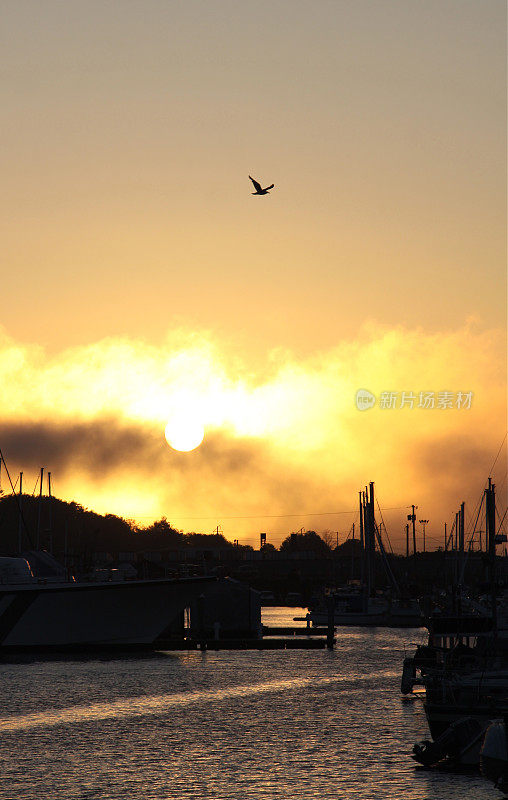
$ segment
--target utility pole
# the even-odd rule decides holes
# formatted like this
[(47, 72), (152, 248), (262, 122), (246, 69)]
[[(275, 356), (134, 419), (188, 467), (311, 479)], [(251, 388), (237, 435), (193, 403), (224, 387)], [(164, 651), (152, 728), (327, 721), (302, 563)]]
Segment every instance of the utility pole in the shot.
[(409, 558), (409, 525), (407, 522), (405, 527), (406, 529), (406, 558)]
[(425, 525), (429, 523), (429, 519), (423, 519), (418, 521), (420, 522), (418, 523), (422, 524), (423, 532), (423, 551), (425, 554), (426, 550), (426, 536), (425, 531), (426, 533), (426, 529)]
[(419, 507), (412, 504), (412, 513), (406, 517), (412, 524), (412, 528), (413, 550), (413, 556), (416, 556), (416, 537), (415, 524), (416, 518), (415, 509)]

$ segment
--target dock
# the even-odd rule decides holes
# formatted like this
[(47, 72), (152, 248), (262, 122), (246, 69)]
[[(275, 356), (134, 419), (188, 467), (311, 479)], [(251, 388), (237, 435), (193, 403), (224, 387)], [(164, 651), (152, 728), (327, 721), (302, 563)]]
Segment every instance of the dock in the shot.
[(222, 650), (272, 650), (295, 649), (325, 649), (327, 645), (327, 640), (323, 638), (310, 638), (306, 639), (296, 638), (280, 638), (270, 637), (265, 639), (216, 639), (202, 641), (194, 640), (184, 640), (180, 641), (170, 640), (157, 642), (153, 649), (162, 650), (211, 650), (215, 651)]
[(325, 627), (316, 628), (300, 627), (262, 626), (262, 637), (258, 638), (250, 637), (224, 638), (206, 638), (162, 639), (153, 644), (156, 650), (268, 650), (293, 649), (332, 649), (336, 639), (330, 636), (330, 631)]
[(323, 636), (327, 637), (328, 631), (327, 627), (291, 627), (269, 626), (263, 626), (263, 636), (306, 636), (308, 637)]

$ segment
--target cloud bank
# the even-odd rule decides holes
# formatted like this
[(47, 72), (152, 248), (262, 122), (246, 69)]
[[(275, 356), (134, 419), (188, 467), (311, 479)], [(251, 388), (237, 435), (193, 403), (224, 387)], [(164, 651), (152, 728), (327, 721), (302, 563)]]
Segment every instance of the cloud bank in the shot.
[[(430, 335), (421, 330), (366, 325), (355, 338), (303, 360), (286, 351), (273, 351), (258, 373), (211, 334), (174, 330), (160, 347), (132, 339), (108, 339), (48, 356), (38, 346), (22, 345), (3, 334), (0, 338), (0, 378), (1, 384), (0, 445), (12, 475), (23, 469), (27, 483), (42, 465), (51, 471), (56, 494), (100, 511), (116, 513), (146, 522), (163, 514), (181, 528), (207, 531), (222, 522), (226, 536), (256, 542), (259, 530), (268, 530), (276, 543), (290, 530), (306, 527), (347, 531), (355, 515), (317, 516), (325, 512), (355, 510), (358, 489), (373, 479), (384, 507), (401, 507), (385, 514), (392, 540), (401, 542), (406, 504), (417, 503), (430, 522), (429, 534), (438, 540), (443, 522), (450, 519), (460, 501), (476, 502), (504, 435), (506, 398), (504, 338), (501, 331), (480, 329), (473, 321), (459, 330)], [(169, 419), (184, 417), (202, 422), (206, 431), (204, 443), (191, 453), (175, 452), (164, 441), (164, 428)], [(419, 392), (472, 393), (471, 408), (417, 408)], [(379, 399), (373, 409), (359, 412), (355, 404), (355, 392), (366, 388)], [(502, 497), (505, 462), (501, 452), (494, 472)], [(395, 408), (380, 408), (381, 393), (396, 394)], [(413, 407), (399, 408), (402, 391), (416, 395)]]

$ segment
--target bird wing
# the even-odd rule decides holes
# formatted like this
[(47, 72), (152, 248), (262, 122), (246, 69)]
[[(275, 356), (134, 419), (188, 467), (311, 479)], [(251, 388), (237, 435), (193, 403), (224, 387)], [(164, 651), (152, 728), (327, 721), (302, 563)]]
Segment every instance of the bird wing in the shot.
[(267, 187), (266, 187), (265, 191), (269, 190), (273, 188), (274, 188), (274, 184), (271, 185)]
[(253, 184), (257, 192), (263, 191), (261, 186), (258, 182), (249, 175), (249, 177)]

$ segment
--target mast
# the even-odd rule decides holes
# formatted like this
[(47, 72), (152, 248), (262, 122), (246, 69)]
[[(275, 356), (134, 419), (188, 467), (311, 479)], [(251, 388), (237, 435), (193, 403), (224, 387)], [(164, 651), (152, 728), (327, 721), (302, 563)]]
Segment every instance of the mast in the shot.
[(352, 526), (352, 543), (351, 554), (352, 552), (351, 561), (351, 579), (354, 580), (355, 554), (355, 524), (353, 521)]
[(52, 554), (53, 550), (52, 521), (53, 521), (52, 508), (52, 502), (51, 479), (51, 471), (48, 471), (47, 475), (48, 491), (48, 501), (49, 509), (48, 507), (49, 517), (49, 521), (48, 525), (49, 531), (49, 550)]
[(460, 525), (459, 532), (459, 544), (461, 553), (463, 556), (465, 549), (465, 516), (464, 518), (465, 512), (465, 505), (464, 500), (461, 504), (459, 514)]
[(369, 501), (369, 521), (370, 557), (371, 579), (371, 596), (375, 596), (375, 526), (374, 503), (374, 482), (370, 482), (369, 485), (370, 490)]
[(485, 491), (485, 497), (486, 505), (485, 509), (486, 517), (486, 534), (488, 546), (491, 600), (492, 623), (494, 638), (497, 641), (497, 598), (496, 575), (496, 547), (495, 524), (495, 486), (489, 476), (489, 483), (488, 487)]
[(360, 577), (361, 585), (363, 588), (365, 581), (365, 551), (364, 528), (363, 510), (362, 497), (362, 493), (363, 492), (359, 491), (359, 506), (360, 546), (361, 566), (360, 573)]
[(38, 512), (37, 525), (37, 529), (36, 544), (37, 550), (40, 550), (40, 542), (41, 520), (42, 501), (43, 483), (43, 475), (44, 469), (42, 466), (40, 470), (39, 493)]
[(462, 584), (464, 575), (465, 565), (465, 504), (466, 503), (462, 502), (460, 507), (458, 516), (459, 520), (459, 547), (460, 553), (459, 557), (460, 561), (460, 583)]
[(374, 508), (374, 483), (371, 481), (363, 494), (363, 516), (364, 530), (365, 552), (366, 592), (368, 597), (375, 595), (375, 531)]
[(18, 513), (18, 551), (21, 555), (22, 549), (22, 530), (23, 526), (22, 503), (22, 492), (23, 472), (21, 471), (19, 475), (19, 490)]

